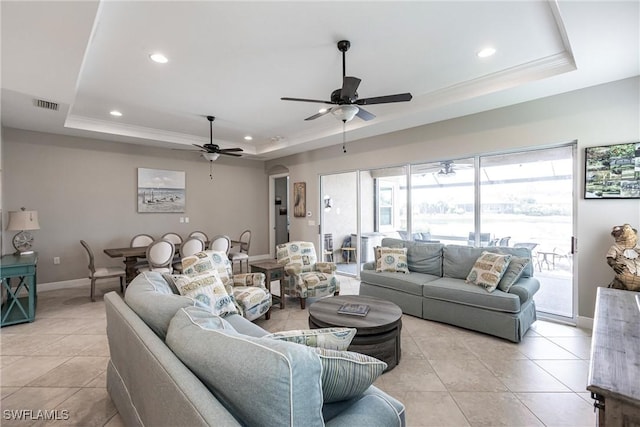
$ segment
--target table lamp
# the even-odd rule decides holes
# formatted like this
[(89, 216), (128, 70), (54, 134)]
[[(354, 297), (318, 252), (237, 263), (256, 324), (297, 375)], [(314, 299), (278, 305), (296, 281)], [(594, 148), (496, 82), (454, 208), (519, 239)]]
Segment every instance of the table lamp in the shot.
[(37, 211), (27, 211), (24, 207), (19, 211), (10, 211), (7, 229), (9, 231), (19, 231), (13, 238), (12, 242), (17, 254), (24, 255), (32, 254), (31, 246), (34, 240), (32, 234), (27, 230), (35, 230), (40, 229), (38, 221), (38, 215)]

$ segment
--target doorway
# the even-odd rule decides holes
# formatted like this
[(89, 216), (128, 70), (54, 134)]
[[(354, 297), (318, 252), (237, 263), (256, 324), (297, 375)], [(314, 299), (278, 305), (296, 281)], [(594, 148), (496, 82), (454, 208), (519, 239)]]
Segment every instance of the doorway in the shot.
[(335, 174), (325, 175), (320, 176), (320, 187), (322, 196), (321, 229), (322, 261), (332, 260), (336, 263), (338, 272), (346, 275), (357, 276), (359, 271), (357, 236), (358, 230), (358, 187), (357, 172), (348, 172)]
[(289, 177), (287, 173), (275, 175), (270, 175), (269, 196), (269, 202), (270, 208), (269, 212), (270, 234), (270, 256), (275, 259), (276, 253), (276, 245), (289, 242), (289, 228), (290, 224), (289, 203)]

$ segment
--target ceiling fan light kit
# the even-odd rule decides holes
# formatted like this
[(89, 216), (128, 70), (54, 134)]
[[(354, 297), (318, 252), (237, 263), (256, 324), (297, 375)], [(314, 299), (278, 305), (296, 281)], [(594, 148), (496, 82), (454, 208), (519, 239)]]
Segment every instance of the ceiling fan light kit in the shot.
[(352, 105), (340, 105), (342, 106), (335, 107), (331, 109), (331, 113), (340, 120), (344, 122), (347, 122), (353, 119), (359, 111), (359, 107)]
[(211, 162), (212, 162), (216, 160), (220, 157), (220, 154), (219, 153), (207, 152), (202, 152), (202, 157)]
[(305, 120), (313, 120), (330, 112), (339, 119), (344, 122), (351, 120), (356, 116), (363, 120), (368, 121), (374, 119), (375, 115), (357, 106), (401, 102), (406, 102), (412, 99), (411, 93), (406, 93), (359, 99), (357, 90), (361, 81), (359, 78), (346, 75), (346, 53), (350, 47), (350, 42), (347, 40), (342, 40), (337, 43), (338, 50), (342, 53), (343, 75), (343, 80), (342, 87), (333, 91), (330, 96), (330, 100), (321, 100), (301, 98), (282, 97), (281, 100), (305, 102), (328, 104), (339, 106), (328, 109), (322, 109), (318, 113), (306, 118)]

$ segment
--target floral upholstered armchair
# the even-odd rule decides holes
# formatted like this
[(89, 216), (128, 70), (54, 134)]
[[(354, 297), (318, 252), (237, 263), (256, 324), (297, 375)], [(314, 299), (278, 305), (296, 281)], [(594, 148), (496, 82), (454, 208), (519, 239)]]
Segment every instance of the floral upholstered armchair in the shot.
[(305, 308), (306, 297), (318, 297), (330, 295), (337, 295), (339, 291), (339, 282), (335, 274), (336, 266), (334, 262), (318, 262), (314, 245), (310, 242), (296, 241), (277, 245), (277, 262), (284, 266), (285, 274), (283, 289), (285, 294), (300, 298), (301, 309)]
[(183, 275), (197, 275), (209, 270), (216, 270), (229, 295), (233, 297), (236, 307), (241, 315), (249, 320), (255, 320), (264, 314), (267, 321), (270, 317), (270, 309), (272, 305), (272, 297), (269, 291), (265, 286), (265, 275), (261, 273), (254, 273), (232, 274), (232, 265), (225, 252), (206, 250), (182, 259)]

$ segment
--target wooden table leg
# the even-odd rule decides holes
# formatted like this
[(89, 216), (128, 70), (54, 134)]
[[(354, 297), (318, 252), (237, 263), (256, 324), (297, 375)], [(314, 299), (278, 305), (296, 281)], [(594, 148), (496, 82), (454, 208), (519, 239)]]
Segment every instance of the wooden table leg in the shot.
[(127, 285), (135, 278), (136, 274), (135, 264), (137, 263), (137, 257), (125, 257), (124, 261), (125, 265), (126, 275), (126, 283)]

